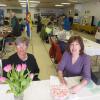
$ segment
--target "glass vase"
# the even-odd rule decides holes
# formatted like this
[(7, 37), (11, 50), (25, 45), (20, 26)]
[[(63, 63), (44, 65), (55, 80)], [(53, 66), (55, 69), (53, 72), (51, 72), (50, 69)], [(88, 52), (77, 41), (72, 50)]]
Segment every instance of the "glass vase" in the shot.
[(19, 95), (21, 96), (14, 96), (14, 100), (23, 100), (23, 95)]

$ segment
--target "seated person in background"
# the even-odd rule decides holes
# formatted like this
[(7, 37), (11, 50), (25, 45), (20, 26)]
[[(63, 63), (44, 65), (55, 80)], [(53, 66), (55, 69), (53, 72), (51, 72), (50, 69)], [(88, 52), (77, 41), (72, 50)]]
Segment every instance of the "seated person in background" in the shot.
[(65, 51), (60, 62), (57, 67), (58, 69), (58, 76), (60, 80), (61, 83), (66, 84), (68, 83), (64, 80), (64, 76), (69, 77), (78, 76), (82, 76), (82, 80), (81, 80), (80, 84), (74, 85), (76, 86), (71, 87), (71, 91), (72, 93), (76, 93), (89, 83), (89, 82), (91, 78), (91, 71), (90, 64), (91, 66), (90, 61), (90, 57), (84, 53), (84, 46), (82, 38), (79, 36), (72, 36), (68, 41), (67, 47), (67, 51)]
[(60, 25), (59, 27), (59, 31), (58, 29), (57, 33), (54, 34), (57, 35), (58, 39), (58, 40), (62, 41), (66, 41), (66, 29), (65, 31), (62, 25)]
[(58, 43), (57, 42), (57, 37), (55, 36), (50, 36), (49, 38), (49, 42), (51, 45), (49, 52), (49, 55), (53, 62), (54, 61), (56, 64), (60, 62), (62, 55), (60, 47)]
[[(18, 37), (15, 42), (17, 52), (16, 53), (12, 55), (7, 59), (2, 60), (3, 66), (3, 67), (7, 65), (8, 64), (14, 65), (15, 68), (17, 66), (15, 65), (22, 64), (26, 64), (26, 65), (28, 68), (30, 72), (34, 74), (34, 76), (33, 80), (40, 80), (38, 78), (39, 70), (36, 60), (32, 54), (27, 53), (27, 51), (29, 43), (29, 39), (25, 37)], [(6, 76), (6, 74), (4, 71), (3, 75)]]
[(66, 42), (67, 31), (65, 29), (64, 31), (63, 25), (60, 25), (59, 28), (58, 32), (56, 33), (58, 38), (58, 43), (61, 49), (62, 54), (63, 54), (66, 48), (67, 43)]
[(46, 43), (49, 43), (49, 39), (48, 39), (51, 34), (52, 36), (53, 30), (52, 31), (53, 27), (52, 29), (52, 24), (53, 23), (49, 22), (46, 27), (45, 30), (46, 34), (47, 32)]
[(100, 26), (98, 26), (95, 36), (96, 42), (100, 44)]

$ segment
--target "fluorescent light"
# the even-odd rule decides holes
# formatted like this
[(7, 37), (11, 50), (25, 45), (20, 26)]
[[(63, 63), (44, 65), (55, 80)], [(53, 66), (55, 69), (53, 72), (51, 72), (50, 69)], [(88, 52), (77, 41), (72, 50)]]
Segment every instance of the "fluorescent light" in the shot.
[(56, 5), (54, 6), (59, 6), (60, 7), (64, 5)]
[(23, 5), (27, 4), (24, 2), (19, 3), (22, 5)]
[(72, 3), (62, 3), (60, 4), (66, 5), (70, 5)]
[(0, 4), (0, 7), (4, 7), (8, 5), (5, 4)]
[(39, 4), (31, 4), (28, 6), (37, 6)]
[(28, 1), (31, 3), (40, 3), (40, 1)]
[(26, 3), (28, 1), (24, 0), (26, 1), (22, 0), (19, 0), (19, 2)]
[[(39, 5), (37, 4), (29, 4), (29, 6), (35, 5)], [(23, 3), (23, 4), (20, 5), (27, 5)]]
[[(28, 5), (37, 5), (39, 4), (31, 3)], [(26, 5), (26, 3), (20, 3), (20, 5)]]
[[(29, 1), (31, 3), (40, 3), (40, 1)], [(22, 0), (19, 0), (19, 2), (23, 2), (26, 3), (28, 1), (25, 0), (26, 1)]]
[(29, 6), (32, 8), (33, 7), (37, 7), (35, 6)]
[[(29, 7), (36, 7), (38, 5), (36, 4), (33, 4), (29, 5)], [(26, 4), (23, 4), (20, 6), (25, 7), (26, 7)]]
[(71, 2), (79, 2), (76, 0), (68, 0)]
[[(22, 7), (26, 7), (26, 5), (21, 5)], [(30, 6), (30, 8), (35, 7), (37, 6)]]
[(26, 7), (26, 5), (21, 5), (22, 7)]

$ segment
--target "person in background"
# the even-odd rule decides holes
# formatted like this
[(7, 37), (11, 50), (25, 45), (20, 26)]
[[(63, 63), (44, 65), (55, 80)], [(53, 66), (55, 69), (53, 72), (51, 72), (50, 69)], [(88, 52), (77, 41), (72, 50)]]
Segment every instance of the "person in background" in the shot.
[(100, 21), (99, 21), (97, 26), (97, 30), (95, 36), (96, 42), (100, 44)]
[[(35, 58), (32, 54), (28, 53), (27, 52), (28, 47), (29, 43), (29, 39), (25, 37), (18, 37), (15, 42), (16, 49), (16, 53), (15, 53), (12, 55), (7, 59), (3, 59), (2, 61), (3, 67), (7, 65), (8, 64), (14, 65), (15, 68), (17, 66), (15, 65), (22, 64), (26, 64), (26, 65), (28, 68), (30, 72), (34, 74), (34, 76), (33, 80), (39, 80), (38, 76), (39, 72), (38, 64), (37, 63)], [(5, 77), (6, 77), (6, 73), (3, 73)]]
[(84, 53), (84, 46), (82, 38), (79, 36), (72, 36), (68, 41), (67, 45), (67, 49), (64, 53), (61, 60), (58, 65), (57, 67), (58, 69), (58, 76), (60, 80), (61, 83), (63, 84), (67, 84), (67, 82), (64, 78), (64, 76), (67, 77), (82, 76), (82, 80), (81, 80), (80, 84), (76, 84), (75, 86), (71, 87), (71, 92), (73, 93), (77, 93), (79, 91), (88, 84), (91, 78), (91, 70), (90, 65), (91, 67), (90, 58), (90, 57)]
[(20, 36), (21, 35), (19, 23), (18, 18), (17, 18), (15, 13), (13, 12), (12, 11), (11, 18), (11, 23), (12, 31), (10, 35), (9, 33), (9, 37), (11, 35), (16, 36)]
[(64, 18), (64, 29), (68, 31), (71, 30), (71, 25), (69, 24), (71, 24), (68, 17), (66, 15)]
[(95, 36), (96, 42), (100, 44), (100, 25), (97, 29)]
[(58, 40), (62, 41), (66, 41), (66, 37), (67, 33), (66, 35), (66, 30), (64, 30), (63, 25), (59, 25), (59, 28), (57, 34), (56, 32), (58, 39)]
[(46, 27), (45, 29), (46, 35), (47, 33), (46, 39), (46, 43), (49, 43), (49, 36), (51, 36), (53, 32), (52, 24), (53, 23), (49, 22)]
[(18, 22), (19, 20), (19, 31), (22, 35), (23, 29), (22, 18), (19, 18)]
[(63, 54), (66, 48), (67, 43), (65, 42), (66, 40), (66, 34), (67, 36), (66, 30), (63, 29), (63, 25), (60, 25), (57, 33), (56, 32), (58, 39), (58, 43), (61, 49), (62, 54)]
[(41, 21), (41, 17), (39, 16), (37, 16), (37, 33), (40, 32), (41, 32), (42, 25)]
[(58, 43), (57, 37), (52, 35), (52, 36), (49, 37), (49, 42), (51, 46), (49, 50), (49, 55), (52, 61), (57, 64), (60, 62), (62, 55), (61, 49)]

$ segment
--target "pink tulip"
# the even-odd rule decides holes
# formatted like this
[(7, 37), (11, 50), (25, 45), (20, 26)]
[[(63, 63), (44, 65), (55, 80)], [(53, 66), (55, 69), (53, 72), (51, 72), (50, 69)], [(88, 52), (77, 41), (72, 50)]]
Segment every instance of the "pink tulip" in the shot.
[(34, 76), (34, 75), (32, 72), (30, 75), (29, 73), (29, 76), (32, 80)]
[(19, 73), (22, 69), (22, 67), (19, 63), (16, 67), (16, 69)]
[(8, 65), (4, 67), (4, 71), (6, 72), (10, 72), (12, 69), (11, 64), (8, 64)]
[(27, 68), (26, 64), (22, 64), (22, 70), (26, 70), (26, 66)]
[(1, 76), (0, 77), (0, 82), (5, 82), (6, 80), (6, 78)]

